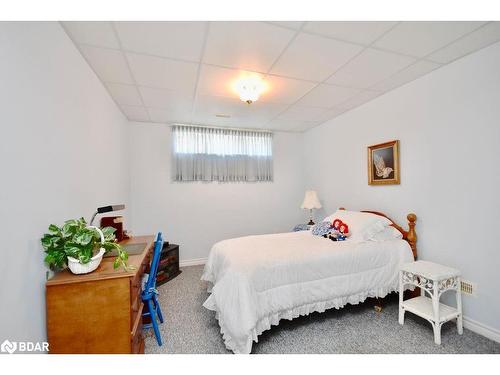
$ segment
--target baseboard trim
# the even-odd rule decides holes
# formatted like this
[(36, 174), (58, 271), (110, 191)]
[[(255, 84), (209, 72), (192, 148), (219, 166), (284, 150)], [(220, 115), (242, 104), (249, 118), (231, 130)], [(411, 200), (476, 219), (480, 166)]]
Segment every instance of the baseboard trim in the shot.
[(463, 321), (464, 328), (468, 329), (476, 333), (492, 340), (500, 343), (500, 331), (493, 328), (484, 324), (464, 316)]
[(191, 266), (198, 265), (202, 265), (206, 263), (207, 259), (208, 258), (196, 258), (198, 259), (194, 259), (182, 260), (180, 262), (180, 267)]

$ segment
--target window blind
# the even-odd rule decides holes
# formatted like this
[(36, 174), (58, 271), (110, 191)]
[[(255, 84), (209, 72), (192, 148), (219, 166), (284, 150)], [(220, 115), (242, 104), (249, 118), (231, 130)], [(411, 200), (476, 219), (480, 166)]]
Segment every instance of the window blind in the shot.
[(172, 129), (173, 149), (173, 181), (199, 181), (244, 182), (273, 181), (272, 132), (242, 130), (181, 125), (174, 125)]

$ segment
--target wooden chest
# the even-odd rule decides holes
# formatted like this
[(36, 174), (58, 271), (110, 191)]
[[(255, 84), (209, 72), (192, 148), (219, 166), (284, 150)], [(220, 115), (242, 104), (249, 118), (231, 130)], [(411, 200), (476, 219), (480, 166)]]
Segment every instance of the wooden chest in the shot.
[(127, 272), (122, 269), (113, 270), (113, 257), (104, 258), (98, 268), (94, 272), (84, 275), (75, 275), (66, 270), (57, 274), (46, 282), (47, 333), (50, 353), (144, 353), (144, 341), (142, 333), (142, 320), (141, 315), (143, 307), (141, 299), (141, 282), (143, 275), (148, 269), (151, 258), (154, 240), (154, 236), (139, 236), (120, 242), (124, 245), (144, 245), (143, 251), (138, 254), (129, 256), (129, 265), (133, 265), (135, 269)]

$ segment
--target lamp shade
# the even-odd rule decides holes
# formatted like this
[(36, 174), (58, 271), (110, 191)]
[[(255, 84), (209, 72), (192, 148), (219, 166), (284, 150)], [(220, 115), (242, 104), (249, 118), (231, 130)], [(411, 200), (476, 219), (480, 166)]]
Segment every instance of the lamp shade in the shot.
[(302, 209), (318, 209), (322, 207), (317, 195), (316, 191), (310, 190), (305, 192), (305, 195), (304, 200), (301, 206)]

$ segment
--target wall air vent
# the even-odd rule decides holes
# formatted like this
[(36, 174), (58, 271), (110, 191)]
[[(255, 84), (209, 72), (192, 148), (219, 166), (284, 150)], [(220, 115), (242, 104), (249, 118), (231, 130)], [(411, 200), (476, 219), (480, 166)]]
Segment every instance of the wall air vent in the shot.
[(467, 295), (476, 296), (477, 294), (477, 284), (467, 280), (461, 280), (461, 291), (462, 293)]

